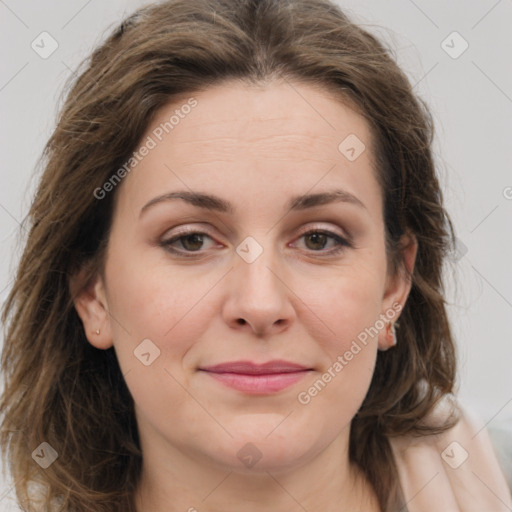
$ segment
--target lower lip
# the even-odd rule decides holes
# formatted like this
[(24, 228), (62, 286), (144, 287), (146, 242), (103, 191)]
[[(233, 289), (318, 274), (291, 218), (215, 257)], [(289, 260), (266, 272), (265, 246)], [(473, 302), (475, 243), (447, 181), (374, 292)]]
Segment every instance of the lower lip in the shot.
[(229, 373), (223, 373), (205, 372), (216, 380), (229, 387), (250, 394), (267, 394), (280, 391), (294, 384), (303, 378), (309, 371), (301, 371), (285, 373), (273, 374), (256, 375)]

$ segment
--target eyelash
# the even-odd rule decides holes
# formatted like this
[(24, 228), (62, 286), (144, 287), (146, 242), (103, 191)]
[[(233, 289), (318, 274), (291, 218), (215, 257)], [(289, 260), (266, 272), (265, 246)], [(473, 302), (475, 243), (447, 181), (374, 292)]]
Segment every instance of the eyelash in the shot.
[[(353, 248), (353, 243), (349, 240), (338, 235), (328, 230), (320, 229), (310, 229), (300, 235), (300, 238), (313, 234), (321, 234), (326, 235), (337, 242), (338, 246), (335, 248), (327, 251), (323, 250), (310, 250), (314, 253), (319, 253), (328, 256), (335, 256), (349, 248)], [(195, 230), (185, 230), (170, 239), (161, 241), (159, 245), (169, 252), (173, 254), (187, 258), (192, 258), (201, 255), (200, 251), (194, 251), (178, 250), (172, 247), (171, 244), (192, 235), (205, 235), (209, 238), (213, 239), (208, 233)]]

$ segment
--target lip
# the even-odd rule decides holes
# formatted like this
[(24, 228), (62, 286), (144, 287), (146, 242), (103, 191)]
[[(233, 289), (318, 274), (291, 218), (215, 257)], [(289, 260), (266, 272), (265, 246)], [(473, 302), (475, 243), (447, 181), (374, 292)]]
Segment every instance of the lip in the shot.
[(312, 369), (299, 364), (281, 360), (274, 360), (261, 364), (254, 363), (250, 361), (234, 361), (201, 368), (199, 370), (205, 373), (221, 383), (229, 387), (248, 394), (269, 394), (278, 392), (294, 384), (303, 378)]
[(217, 364), (212, 366), (199, 368), (202, 370), (214, 373), (233, 373), (249, 375), (276, 374), (294, 372), (312, 369), (302, 365), (284, 360), (274, 360), (260, 364), (244, 360)]

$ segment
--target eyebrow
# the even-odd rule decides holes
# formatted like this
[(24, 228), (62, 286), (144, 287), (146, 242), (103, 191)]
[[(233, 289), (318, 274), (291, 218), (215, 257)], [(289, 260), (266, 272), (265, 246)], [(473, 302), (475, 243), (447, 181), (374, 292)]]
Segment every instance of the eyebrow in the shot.
[[(208, 210), (226, 213), (233, 214), (235, 210), (234, 206), (229, 202), (215, 195), (188, 191), (176, 191), (160, 195), (152, 199), (142, 207), (139, 217), (151, 207), (159, 203), (180, 199), (194, 206)], [(288, 203), (288, 210), (297, 211), (337, 202), (347, 203), (352, 204), (361, 208), (367, 209), (363, 202), (353, 194), (343, 189), (337, 189), (327, 192), (301, 195), (292, 197)]]

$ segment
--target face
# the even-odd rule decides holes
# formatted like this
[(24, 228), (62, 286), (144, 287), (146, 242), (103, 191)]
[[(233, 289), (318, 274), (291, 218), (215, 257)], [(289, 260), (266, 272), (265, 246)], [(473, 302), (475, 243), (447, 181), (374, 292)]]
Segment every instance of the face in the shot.
[(325, 91), (304, 84), (274, 83), (259, 88), (229, 81), (160, 109), (140, 143), (148, 149), (119, 186), (104, 274), (76, 304), (91, 343), (102, 349), (113, 345), (135, 404), (143, 451), (161, 451), (239, 471), (264, 471), (300, 465), (333, 445), (346, 446), (350, 423), (368, 391), (379, 348), (387, 348), (385, 320), (397, 320), (409, 290), (406, 280), (387, 275), (382, 196), (372, 163), (370, 131), (365, 119)]

